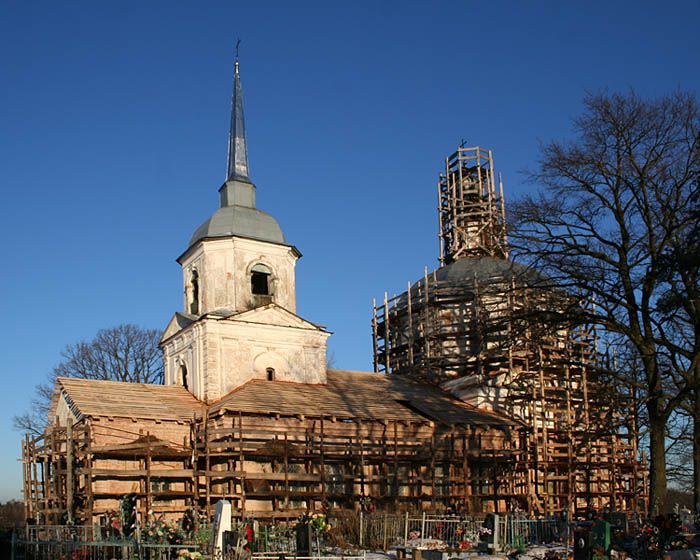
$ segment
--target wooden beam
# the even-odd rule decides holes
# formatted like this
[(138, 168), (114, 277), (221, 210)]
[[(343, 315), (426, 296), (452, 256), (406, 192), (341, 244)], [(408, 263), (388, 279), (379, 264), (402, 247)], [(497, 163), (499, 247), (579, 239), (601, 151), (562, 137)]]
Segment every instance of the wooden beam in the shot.
[(73, 511), (74, 505), (74, 489), (73, 454), (74, 450), (73, 441), (73, 428), (71, 419), (69, 417), (66, 429), (66, 507), (68, 524), (71, 525), (74, 523)]

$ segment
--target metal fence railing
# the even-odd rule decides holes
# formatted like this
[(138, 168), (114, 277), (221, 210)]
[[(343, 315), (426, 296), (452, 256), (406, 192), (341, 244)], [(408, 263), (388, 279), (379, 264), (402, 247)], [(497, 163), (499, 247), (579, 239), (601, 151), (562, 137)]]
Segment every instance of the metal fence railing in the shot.
[(556, 520), (550, 519), (537, 520), (515, 519), (504, 515), (502, 525), (503, 543), (511, 546), (522, 545), (551, 543), (566, 540), (567, 534), (567, 526), (562, 524)]
[(386, 549), (397, 546), (406, 547), (437, 547), (441, 545), (451, 548), (459, 548), (461, 543), (468, 542), (475, 543), (478, 538), (478, 531), (482, 524), (481, 519), (452, 516), (441, 516), (425, 514), (419, 516), (408, 514), (360, 514), (359, 519), (360, 529), (358, 546), (373, 549)]
[(461, 518), (457, 516), (441, 517), (429, 516), (407, 519), (407, 531), (404, 536), (404, 546), (410, 544), (417, 544), (422, 547), (428, 546), (432, 543), (444, 543), (446, 547), (458, 549), (462, 543), (476, 544), (479, 537), (479, 529), (483, 523), (482, 519), (466, 518)]
[[(467, 550), (478, 548), (480, 542), (488, 541), (489, 546), (496, 549), (567, 541), (569, 526), (561, 520), (548, 519), (536, 520), (507, 515), (496, 515), (486, 528), (483, 518), (408, 513), (398, 514), (343, 511), (329, 514), (328, 523), (332, 531), (320, 532), (310, 529), (310, 551), (313, 556), (337, 560), (333, 555), (339, 550), (388, 550), (395, 547)], [(131, 539), (113, 539), (97, 526), (29, 526), (24, 533), (15, 534), (13, 545), (14, 560), (54, 560), (58, 558), (77, 558), (81, 560), (162, 560), (176, 558), (179, 551), (206, 554), (206, 544), (194, 539), (184, 542), (201, 543), (173, 545), (141, 542)], [(234, 531), (237, 535), (236, 550), (248, 549), (259, 560), (277, 560), (280, 556), (295, 557), (297, 541), (294, 522), (249, 521), (234, 524)]]
[(296, 534), (293, 524), (261, 524), (255, 532), (255, 539), (252, 549), (257, 552), (262, 553), (272, 552), (279, 553), (294, 553), (296, 550)]
[[(365, 560), (366, 556), (364, 552), (356, 555), (339, 555), (331, 556), (327, 555), (319, 556), (298, 556), (290, 555), (289, 560), (318, 560), (322, 558), (324, 560)], [(288, 557), (283, 553), (255, 553), (251, 555), (253, 560), (281, 560)]]
[(403, 547), (465, 549), (475, 547), (484, 536), (497, 547), (549, 543), (565, 540), (565, 531), (556, 520), (550, 519), (539, 520), (523, 519), (505, 515), (496, 515), (494, 528), (484, 529), (484, 517), (441, 516), (425, 514), (418, 516), (407, 514), (360, 514), (359, 519), (360, 528), (358, 546), (372, 549), (384, 549), (399, 546)]
[(395, 545), (403, 539), (404, 531), (405, 517), (400, 515), (392, 514), (381, 514), (367, 515), (360, 512), (359, 519), (360, 529), (358, 534), (359, 538), (358, 546), (362, 547), (386, 550)]
[(95, 541), (91, 542), (71, 541), (52, 541), (48, 540), (32, 541), (17, 540), (13, 543), (12, 560), (54, 560), (61, 559), (98, 560), (168, 560), (184, 558), (179, 551), (197, 552), (200, 548), (196, 545), (143, 544), (132, 541)]
[(101, 527), (97, 525), (27, 525), (25, 529), (25, 540), (30, 541), (75, 541), (92, 542), (106, 540)]

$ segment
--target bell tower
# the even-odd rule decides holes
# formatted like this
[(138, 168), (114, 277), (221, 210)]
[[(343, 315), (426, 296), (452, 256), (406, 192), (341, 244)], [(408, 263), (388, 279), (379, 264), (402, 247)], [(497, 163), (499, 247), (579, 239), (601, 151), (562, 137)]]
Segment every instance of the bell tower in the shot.
[(181, 384), (202, 400), (213, 402), (229, 391), (254, 378), (312, 383), (326, 383), (326, 340), (328, 332), (296, 315), (295, 265), (301, 254), (294, 246), (288, 243), (276, 219), (256, 207), (256, 187), (250, 178), (239, 59), (235, 59), (226, 178), (219, 190), (219, 207), (212, 216), (196, 229), (189, 242), (187, 250), (177, 259), (182, 268), (183, 288), (183, 310), (175, 314), (162, 336), (166, 384)]
[(239, 312), (274, 302), (292, 312), (296, 312), (295, 275), (295, 263), (301, 255), (295, 247), (288, 244), (278, 223), (272, 216), (256, 208), (256, 187), (250, 178), (243, 106), (243, 97), (239, 61), (235, 60), (234, 77), (228, 145), (226, 180), (219, 189), (220, 208), (207, 220), (196, 229), (190, 240), (188, 249), (178, 259), (183, 271), (184, 311), (197, 316), (212, 312)]

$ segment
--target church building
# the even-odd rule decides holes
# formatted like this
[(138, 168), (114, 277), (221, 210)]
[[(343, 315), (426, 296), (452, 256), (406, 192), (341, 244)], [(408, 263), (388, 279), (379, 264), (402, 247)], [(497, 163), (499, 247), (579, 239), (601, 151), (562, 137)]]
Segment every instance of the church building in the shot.
[(325, 507), (386, 510), (446, 510), (476, 513), (528, 506), (527, 431), (521, 420), (465, 402), (426, 379), (391, 373), (347, 371), (327, 368), (326, 345), (330, 333), (323, 327), (296, 314), (295, 266), (302, 253), (286, 238), (275, 218), (256, 207), (256, 188), (249, 171), (240, 70), (236, 59), (228, 150), (227, 178), (219, 190), (219, 208), (195, 230), (186, 249), (177, 259), (182, 268), (183, 307), (172, 316), (163, 334), (164, 385), (58, 378), (55, 388), (49, 428), (42, 436), (23, 441), (24, 493), (27, 517), (44, 524), (94, 523), (120, 508), (125, 498), (133, 501), (143, 522), (163, 514), (177, 520), (188, 511), (210, 516), (218, 499), (229, 499), (236, 517), (293, 517)]

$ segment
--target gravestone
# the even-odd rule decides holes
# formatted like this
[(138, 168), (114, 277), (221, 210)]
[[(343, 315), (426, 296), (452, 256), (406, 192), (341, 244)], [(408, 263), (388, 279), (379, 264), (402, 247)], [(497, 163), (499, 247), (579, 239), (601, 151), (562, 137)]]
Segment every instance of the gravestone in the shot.
[(212, 528), (212, 547), (214, 555), (218, 553), (223, 554), (224, 532), (231, 531), (231, 503), (226, 500), (220, 500), (216, 505), (215, 513)]

